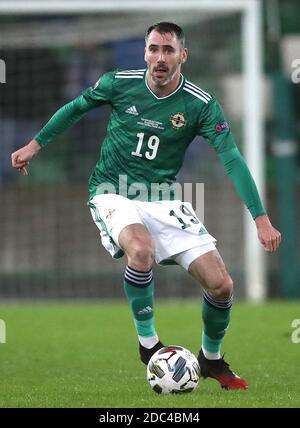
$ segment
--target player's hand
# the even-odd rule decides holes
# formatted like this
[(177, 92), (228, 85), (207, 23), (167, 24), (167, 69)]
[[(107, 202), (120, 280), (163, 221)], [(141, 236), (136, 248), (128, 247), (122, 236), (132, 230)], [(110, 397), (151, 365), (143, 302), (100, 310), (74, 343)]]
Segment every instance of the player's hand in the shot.
[(28, 176), (28, 172), (26, 168), (26, 167), (29, 163), (30, 160), (38, 153), (41, 148), (39, 144), (36, 140), (32, 140), (32, 141), (20, 149), (13, 153), (12, 153), (11, 157), (12, 167), (15, 168), (25, 176)]
[(256, 218), (255, 221), (257, 228), (258, 237), (260, 241), (264, 247), (266, 251), (273, 252), (277, 250), (281, 242), (281, 235), (279, 231), (273, 227), (267, 215), (263, 215)]

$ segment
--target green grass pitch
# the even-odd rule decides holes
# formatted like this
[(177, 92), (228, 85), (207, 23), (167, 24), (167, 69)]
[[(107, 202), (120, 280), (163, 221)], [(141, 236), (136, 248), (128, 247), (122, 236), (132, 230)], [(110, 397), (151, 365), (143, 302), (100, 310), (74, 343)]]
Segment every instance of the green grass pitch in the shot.
[[(0, 344), (1, 384), (0, 389), (0, 407), (53, 407), (140, 408), (271, 407), (300, 407), (300, 345), (292, 342), (292, 320), (300, 318), (299, 302), (287, 303), (275, 302), (263, 304), (235, 303), (232, 315), (232, 321), (223, 346), (227, 359), (234, 370), (248, 380), (250, 387), (248, 391), (224, 391), (213, 379), (201, 380), (196, 391), (190, 394), (160, 396), (151, 390), (145, 378), (146, 368), (138, 359), (136, 338), (130, 312), (125, 302), (115, 303), (106, 302), (89, 304), (74, 303), (60, 304), (9, 304), (0, 306), (0, 318), (6, 322), (6, 344)], [(158, 301), (156, 305), (156, 325), (162, 341), (167, 344), (177, 344), (187, 347), (197, 355), (200, 339), (200, 305), (188, 301), (166, 302)]]

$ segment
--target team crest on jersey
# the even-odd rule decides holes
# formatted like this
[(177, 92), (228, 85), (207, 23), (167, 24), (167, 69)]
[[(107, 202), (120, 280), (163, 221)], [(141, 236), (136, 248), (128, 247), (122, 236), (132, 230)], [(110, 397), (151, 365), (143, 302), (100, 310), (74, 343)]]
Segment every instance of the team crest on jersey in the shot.
[(170, 120), (173, 126), (173, 128), (178, 129), (179, 129), (185, 126), (187, 122), (187, 121), (183, 113), (179, 112), (170, 117)]

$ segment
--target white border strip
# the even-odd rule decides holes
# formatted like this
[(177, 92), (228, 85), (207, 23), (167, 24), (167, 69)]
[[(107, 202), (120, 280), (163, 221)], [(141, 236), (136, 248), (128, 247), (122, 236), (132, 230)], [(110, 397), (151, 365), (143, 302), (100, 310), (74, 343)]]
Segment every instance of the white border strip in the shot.
[(250, 9), (257, 0), (202, 0), (188, 0), (184, 1), (174, 0), (127, 0), (119, 1), (113, 0), (109, 1), (103, 0), (68, 0), (54, 1), (32, 0), (28, 2), (26, 0), (6, 1), (0, 1), (0, 13), (7, 14), (13, 13), (20, 14), (46, 13), (50, 14), (66, 12), (75, 14), (80, 13), (109, 12), (149, 10), (155, 11), (162, 10), (169, 10), (170, 6), (174, 10), (198, 10), (202, 9), (209, 10), (214, 12), (227, 10), (234, 11), (241, 11)]
[[(120, 1), (116, 0), (105, 1), (97, 0), (41, 1), (43, 0), (17, 1), (11, 0), (9, 1), (0, 1), (0, 14), (28, 15), (33, 14), (57, 14), (62, 13), (77, 14), (103, 12), (159, 11), (172, 9), (172, 11), (177, 10), (212, 11), (216, 13), (225, 11), (242, 12), (242, 33), (244, 82), (244, 115), (243, 119), (244, 133), (244, 151), (247, 162), (263, 200), (265, 192), (264, 187), (264, 129), (261, 109), (260, 86), (262, 71), (262, 38), (261, 7), (260, 0), (170, 0), (124, 0)], [(264, 300), (266, 288), (266, 267), (264, 261), (264, 256), (261, 246), (258, 241), (254, 224), (248, 213), (246, 213), (244, 223), (245, 237), (245, 268), (246, 296), (250, 299), (255, 301)]]
[[(242, 35), (242, 41), (244, 46), (243, 53), (244, 88), (243, 131), (243, 150), (247, 163), (256, 183), (259, 192), (263, 202), (265, 202), (265, 189), (264, 168), (265, 162), (264, 129), (261, 94), (262, 76), (262, 13), (260, 1), (251, 1), (251, 7), (246, 9), (243, 16)], [(256, 227), (249, 213), (245, 211), (244, 220), (244, 233), (245, 245), (244, 258), (246, 289), (246, 297), (253, 301), (262, 301), (266, 296), (266, 270), (265, 253), (262, 246), (258, 240)]]

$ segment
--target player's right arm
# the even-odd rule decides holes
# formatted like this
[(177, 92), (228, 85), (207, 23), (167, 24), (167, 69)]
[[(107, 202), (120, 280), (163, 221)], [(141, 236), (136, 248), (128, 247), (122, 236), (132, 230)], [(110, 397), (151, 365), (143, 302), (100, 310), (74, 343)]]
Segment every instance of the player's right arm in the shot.
[(31, 159), (38, 153), (43, 146), (45, 146), (51, 142), (58, 136), (77, 122), (90, 110), (102, 104), (109, 103), (111, 102), (112, 94), (112, 84), (114, 72), (111, 72), (103, 75), (94, 86), (87, 89), (79, 96), (75, 99), (62, 107), (55, 113), (30, 143), (15, 152), (11, 156), (12, 166), (20, 171), (25, 177), (28, 173), (26, 167)]

